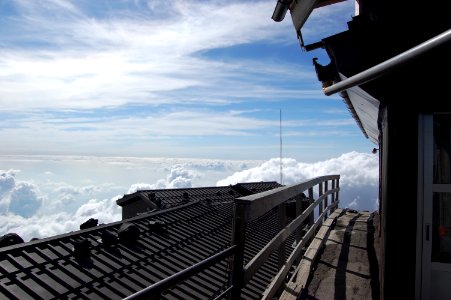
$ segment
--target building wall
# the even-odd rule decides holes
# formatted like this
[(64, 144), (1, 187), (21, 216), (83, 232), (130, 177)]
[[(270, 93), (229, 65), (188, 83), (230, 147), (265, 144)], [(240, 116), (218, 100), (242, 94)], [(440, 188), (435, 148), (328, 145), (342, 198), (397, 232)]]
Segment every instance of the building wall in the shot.
[(386, 112), (386, 117), (383, 122), (382, 157), (381, 199), (382, 217), (382, 251), (381, 276), (382, 294), (384, 299), (392, 299), (393, 291), (401, 290), (404, 299), (415, 299), (415, 276), (416, 250), (417, 225), (417, 174), (418, 142), (417, 138), (418, 130), (418, 113), (404, 113), (402, 118), (399, 117), (401, 112), (397, 106), (388, 106)]

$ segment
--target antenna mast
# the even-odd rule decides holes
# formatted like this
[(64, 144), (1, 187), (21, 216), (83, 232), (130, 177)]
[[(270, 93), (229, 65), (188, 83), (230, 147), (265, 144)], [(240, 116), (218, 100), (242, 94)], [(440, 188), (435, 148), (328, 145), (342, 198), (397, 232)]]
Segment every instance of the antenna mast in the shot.
[(282, 111), (280, 108), (280, 184), (284, 185), (283, 184), (283, 173), (282, 156)]

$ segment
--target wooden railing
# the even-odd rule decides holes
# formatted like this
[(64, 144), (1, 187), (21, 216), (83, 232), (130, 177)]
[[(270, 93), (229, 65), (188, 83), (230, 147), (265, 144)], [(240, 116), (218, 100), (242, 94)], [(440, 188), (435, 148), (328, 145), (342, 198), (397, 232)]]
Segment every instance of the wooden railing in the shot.
[[(239, 299), (242, 289), (268, 258), (274, 250), (278, 250), (279, 271), (263, 294), (263, 299), (271, 299), (277, 292), (294, 262), (299, 258), (302, 248), (315, 234), (317, 229), (328, 215), (329, 211), (331, 212), (337, 207), (339, 200), (339, 175), (331, 175), (318, 177), (302, 183), (278, 188), (257, 194), (235, 199), (232, 237), (232, 245), (236, 246), (232, 264), (230, 284), (232, 288), (230, 295), (230, 299)], [(278, 206), (279, 216), (279, 228), (283, 228), (259, 252), (251, 261), (244, 265), (244, 258), (246, 231), (247, 224), (271, 210)], [(286, 202), (292, 199), (296, 199), (296, 211), (295, 218), (287, 225)], [(288, 237), (296, 231), (296, 246), (286, 260), (285, 242)], [(301, 237), (299, 228), (309, 217), (309, 228), (305, 235)], [(306, 191), (311, 202), (307, 209), (301, 211), (302, 201)], [(313, 214), (316, 207), (318, 207), (318, 216), (314, 222)], [(314, 201), (314, 189), (317, 185), (318, 198)], [(329, 181), (332, 185), (329, 190)]]

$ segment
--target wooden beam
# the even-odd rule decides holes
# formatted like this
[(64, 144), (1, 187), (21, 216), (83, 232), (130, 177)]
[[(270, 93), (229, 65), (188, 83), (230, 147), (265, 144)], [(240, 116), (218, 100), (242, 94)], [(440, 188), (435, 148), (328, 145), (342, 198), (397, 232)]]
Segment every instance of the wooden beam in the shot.
[(302, 290), (305, 287), (313, 265), (317, 257), (319, 251), (323, 246), (328, 235), (331, 229), (332, 225), (336, 220), (344, 211), (341, 209), (336, 209), (324, 223), (321, 227), (311, 244), (310, 244), (301, 261), (287, 285), (286, 291), (284, 291), (279, 299), (282, 300), (295, 300)]
[(303, 247), (314, 233), (315, 233), (317, 228), (320, 224), (318, 221), (325, 217), (325, 215), (330, 208), (331, 207), (327, 207), (324, 211), (322, 215), (320, 215), (316, 223), (311, 227), (302, 240), (295, 248), (292, 252), (284, 266), (280, 269), (278, 273), (267, 288), (263, 294), (262, 299), (272, 299), (283, 282), (291, 267), (296, 258), (298, 257)]
[(290, 236), (302, 223), (306, 218), (310, 216), (311, 212), (321, 203), (328, 194), (332, 194), (335, 190), (330, 190), (325, 194), (324, 194), (313, 203), (299, 216), (291, 222), (267, 243), (264, 248), (259, 251), (253, 258), (244, 268), (244, 284), (246, 284), (252, 277), (255, 273), (268, 258), (274, 250)]
[(248, 213), (245, 217), (245, 221), (248, 222), (253, 220), (289, 199), (293, 198), (310, 188), (327, 180), (335, 179), (340, 177), (340, 175), (330, 175), (326, 176), (321, 176), (302, 183), (297, 184), (284, 187), (280, 187), (272, 190), (244, 197), (237, 198), (234, 202), (249, 206)]

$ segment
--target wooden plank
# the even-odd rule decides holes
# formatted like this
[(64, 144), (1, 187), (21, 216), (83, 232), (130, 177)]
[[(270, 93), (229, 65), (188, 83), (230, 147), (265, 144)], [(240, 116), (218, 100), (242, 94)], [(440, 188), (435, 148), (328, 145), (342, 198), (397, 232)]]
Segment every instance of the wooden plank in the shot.
[(331, 226), (336, 219), (344, 212), (342, 209), (336, 209), (324, 223), (321, 227), (314, 239), (306, 251), (300, 263), (296, 269), (292, 277), (288, 283), (286, 288), (279, 299), (284, 300), (295, 300), (301, 292), (302, 288), (306, 286), (307, 281), (311, 271), (311, 268), (316, 258), (319, 251), (324, 244), (326, 239), (327, 234), (331, 231)]
[[(286, 202), (284, 202), (278, 206), (279, 231), (284, 229), (287, 223), (286, 208)], [(281, 268), (284, 264), (285, 262), (286, 244), (283, 240), (279, 245), (278, 250), (278, 268)]]
[(324, 194), (313, 203), (299, 216), (291, 222), (274, 237), (271, 241), (267, 243), (265, 247), (256, 255), (254, 257), (245, 267), (244, 284), (246, 284), (252, 277), (255, 273), (277, 247), (288, 238), (289, 235), (294, 232), (311, 213), (319, 203), (321, 203), (327, 195), (328, 193), (332, 193), (335, 191), (331, 190)]
[(233, 257), (232, 265), (232, 269), (230, 275), (230, 285), (233, 287), (229, 296), (233, 299), (239, 299), (243, 285), (243, 273), (244, 258), (245, 240), (246, 222), (244, 222), (244, 214), (245, 216), (249, 207), (235, 202), (234, 207), (234, 216), (232, 232), (232, 245), (236, 245), (236, 251)]
[(295, 248), (289, 257), (285, 264), (279, 271), (268, 287), (263, 294), (262, 299), (270, 299), (274, 296), (281, 284), (282, 284), (292, 265), (295, 260), (299, 255), (303, 247), (315, 232), (320, 223), (318, 221), (321, 220), (331, 207), (329, 206), (324, 210), (323, 214), (319, 216), (317, 222), (311, 227), (302, 240)]
[(302, 183), (297, 184), (284, 187), (280, 187), (272, 190), (244, 197), (237, 198), (234, 203), (239, 203), (245, 205), (249, 205), (248, 215), (245, 216), (245, 221), (248, 222), (260, 216), (289, 199), (293, 198), (300, 194), (306, 190), (326, 180), (330, 180), (340, 178), (340, 175), (330, 175), (326, 176), (321, 176)]

